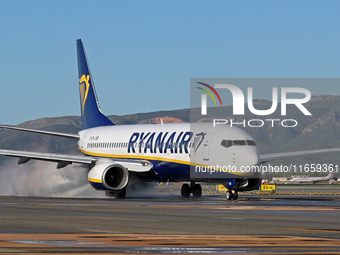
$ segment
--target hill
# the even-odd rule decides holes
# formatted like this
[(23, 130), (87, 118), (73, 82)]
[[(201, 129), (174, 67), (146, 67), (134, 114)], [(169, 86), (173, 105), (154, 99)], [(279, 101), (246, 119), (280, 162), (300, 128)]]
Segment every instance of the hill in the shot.
[[(263, 127), (240, 127), (247, 131), (255, 140), (261, 153), (267, 153), (324, 148), (340, 147), (340, 96), (331, 96), (324, 95), (320, 96), (314, 96), (305, 106), (312, 114), (312, 116), (306, 116), (302, 114), (300, 110), (293, 106), (289, 106), (287, 111), (289, 115), (281, 117), (280, 104), (274, 113), (260, 119), (295, 119), (299, 124), (295, 127), (283, 127), (279, 121), (272, 122), (264, 121)], [(245, 115), (238, 117), (232, 116), (232, 106), (208, 108), (209, 118), (201, 118), (200, 109), (186, 109), (133, 114), (121, 116), (114, 115), (108, 116), (115, 124), (122, 125), (160, 123), (160, 118), (165, 123), (196, 122), (212, 121), (215, 118), (231, 120), (235, 122), (241, 122), (244, 120), (259, 119), (259, 116), (255, 116), (246, 110)], [(77, 148), (77, 144), (74, 140), (56, 137), (2, 129), (0, 132), (0, 148), (5, 149), (30, 150), (44, 152), (61, 153), (80, 154)], [(76, 134), (81, 128), (81, 119), (77, 116), (64, 116), (66, 117), (45, 118), (24, 122), (18, 125), (20, 127)], [(289, 160), (289, 164), (322, 163), (326, 163), (339, 164), (338, 155), (326, 155), (295, 159)], [(254, 107), (257, 109), (269, 109), (271, 106), (271, 102), (266, 100), (254, 100)], [(276, 165), (287, 164), (287, 161), (273, 161)], [(8, 160), (4, 157), (0, 157), (0, 166)], [(254, 125), (259, 123), (252, 122)], [(274, 128), (271, 126), (274, 122)]]

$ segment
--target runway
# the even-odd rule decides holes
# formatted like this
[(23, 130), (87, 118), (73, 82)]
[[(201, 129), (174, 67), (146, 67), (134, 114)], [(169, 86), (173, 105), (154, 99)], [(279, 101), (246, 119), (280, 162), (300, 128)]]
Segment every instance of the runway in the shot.
[(220, 253), (233, 252), (238, 253), (289, 252), (301, 254), (303, 252), (336, 253), (340, 254), (340, 196), (286, 196), (264, 195), (241, 195), (238, 201), (227, 201), (222, 194), (206, 195), (199, 199), (183, 199), (175, 195), (155, 197), (128, 198), (123, 200), (107, 199), (11, 197), (0, 197), (0, 252), (21, 252), (60, 252), (81, 253), (143, 253), (147, 252), (158, 253), (184, 253), (207, 252)]

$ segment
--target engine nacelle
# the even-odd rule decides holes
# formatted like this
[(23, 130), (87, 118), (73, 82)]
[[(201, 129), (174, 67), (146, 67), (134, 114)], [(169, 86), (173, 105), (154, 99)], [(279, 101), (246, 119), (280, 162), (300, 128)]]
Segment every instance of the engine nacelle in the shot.
[(247, 191), (256, 190), (260, 187), (262, 180), (262, 174), (259, 172), (255, 172), (250, 178), (241, 182), (239, 188), (236, 189), (239, 191)]
[(88, 175), (88, 180), (93, 188), (97, 190), (111, 190), (116, 191), (121, 190), (127, 186), (129, 179), (129, 173), (127, 169), (121, 165), (110, 162), (106, 162), (104, 163), (99, 163), (94, 166), (90, 171)]

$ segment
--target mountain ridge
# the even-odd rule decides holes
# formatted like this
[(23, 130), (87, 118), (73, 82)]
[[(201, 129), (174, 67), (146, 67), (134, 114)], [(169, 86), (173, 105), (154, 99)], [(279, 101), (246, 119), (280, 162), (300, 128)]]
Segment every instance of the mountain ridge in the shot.
[[(264, 125), (256, 128), (247, 126), (241, 128), (248, 132), (255, 140), (260, 150), (261, 154), (278, 152), (325, 148), (340, 147), (340, 96), (330, 96), (323, 95), (319, 96), (313, 96), (309, 102), (303, 105), (312, 113), (312, 116), (306, 116), (295, 106), (288, 105), (287, 112), (290, 114), (286, 116), (281, 116), (280, 107), (279, 103), (275, 112), (268, 116), (258, 116), (251, 114), (246, 106), (245, 116), (232, 116), (232, 106), (228, 106), (208, 108), (209, 118), (202, 118), (200, 112), (200, 108), (192, 109), (182, 109), (170, 111), (161, 111), (124, 115), (120, 116), (116, 115), (110, 115), (107, 117), (117, 125), (138, 125), (160, 123), (161, 118), (164, 124), (169, 123), (174, 123), (189, 122), (190, 119), (195, 122), (210, 121), (214, 118), (219, 118), (232, 120), (238, 122), (245, 120), (256, 119), (295, 119), (299, 124), (295, 127), (283, 127), (279, 121), (274, 122), (266, 121)], [(76, 141), (69, 139), (25, 132), (0, 129), (0, 149), (30, 150), (55, 153), (71, 153), (80, 154)], [(61, 117), (41, 118), (34, 120), (26, 121), (17, 125), (19, 127), (75, 134), (81, 130), (81, 118), (78, 116), (65, 116)], [(295, 164), (301, 164), (308, 162), (338, 163), (339, 155), (334, 155), (316, 156), (307, 158), (293, 159), (289, 161)], [(269, 109), (271, 106), (271, 102), (266, 100), (254, 100), (253, 104), (256, 109)], [(286, 163), (286, 161), (276, 161), (275, 164), (281, 164)], [(0, 166), (4, 159), (0, 158)], [(274, 127), (270, 126), (274, 123)]]

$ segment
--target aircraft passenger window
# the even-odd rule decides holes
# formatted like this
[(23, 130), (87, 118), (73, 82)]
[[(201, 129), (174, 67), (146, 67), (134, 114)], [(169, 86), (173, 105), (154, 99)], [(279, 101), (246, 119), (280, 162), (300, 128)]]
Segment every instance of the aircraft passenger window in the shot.
[(256, 145), (255, 141), (251, 140), (246, 140), (248, 145), (252, 146), (256, 146)]
[(246, 145), (246, 141), (244, 140), (233, 140), (233, 145), (238, 145), (239, 146)]

